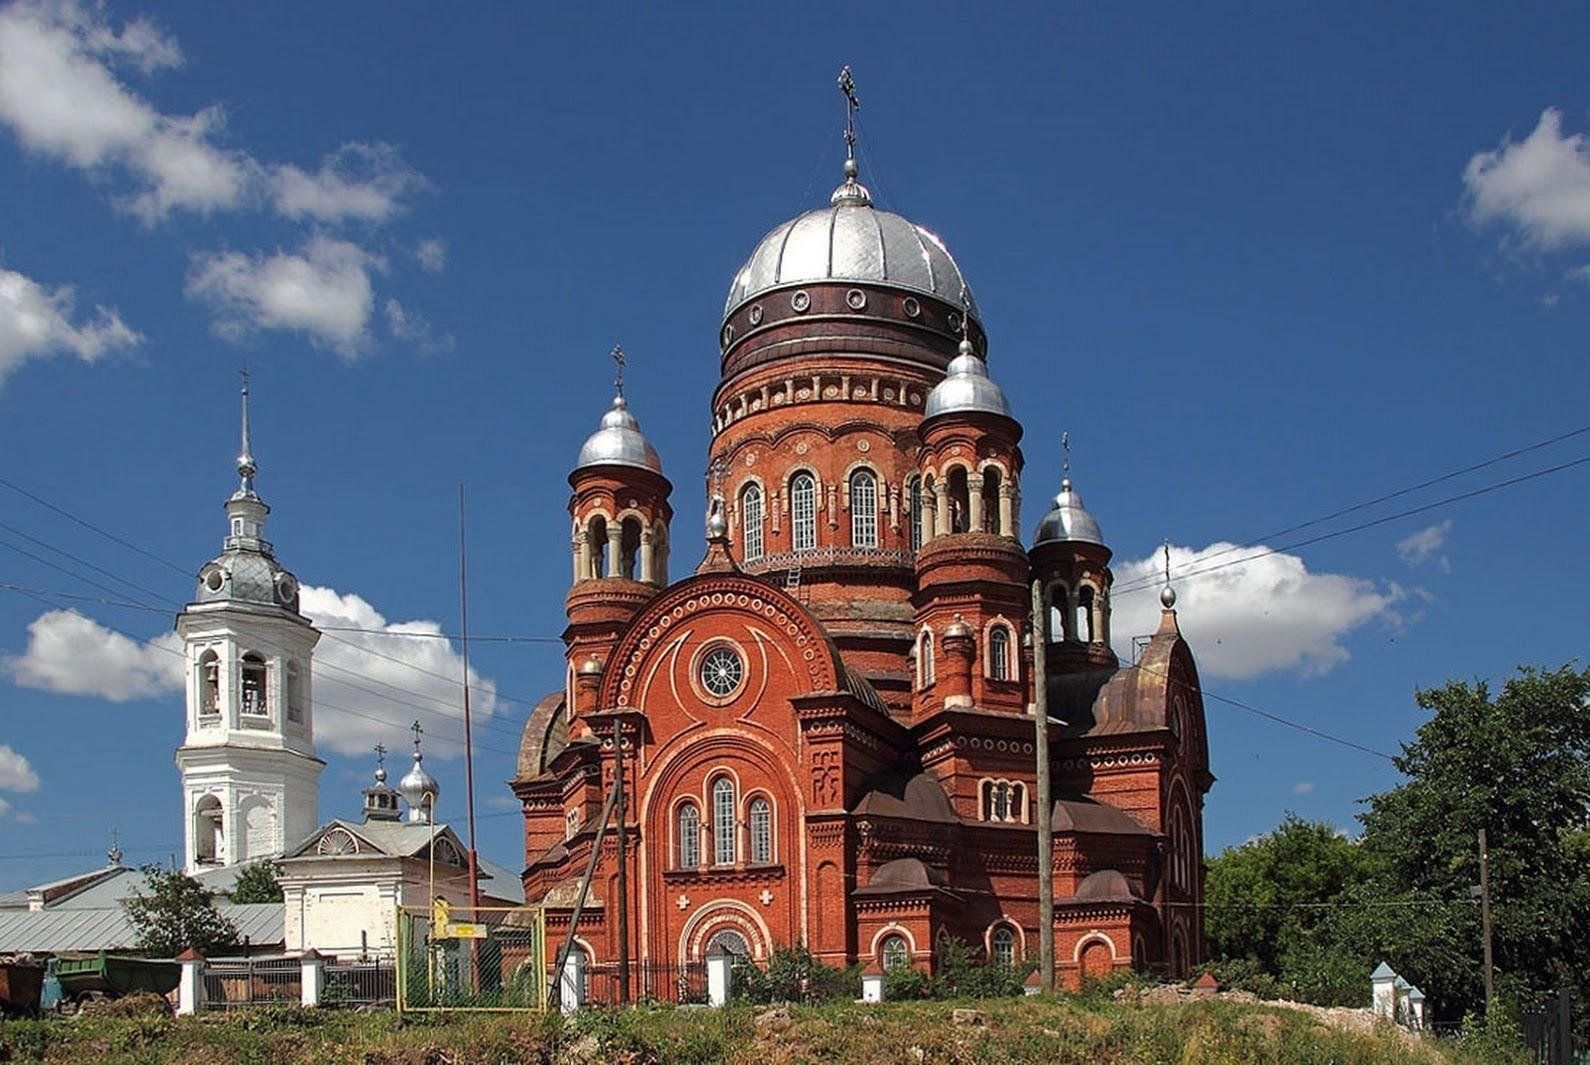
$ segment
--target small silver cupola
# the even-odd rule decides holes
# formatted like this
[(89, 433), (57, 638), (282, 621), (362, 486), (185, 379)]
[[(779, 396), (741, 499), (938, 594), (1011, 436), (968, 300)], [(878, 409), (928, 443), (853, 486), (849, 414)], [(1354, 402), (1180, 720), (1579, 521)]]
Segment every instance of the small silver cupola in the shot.
[(363, 791), (363, 810), (366, 821), (400, 821), (399, 793), (387, 785), (387, 772), (384, 765), (384, 760), (387, 750), (383, 744), (376, 744), (375, 751), (377, 758), (377, 766), (374, 776), (374, 783)]
[(1062, 445), (1066, 453), (1061, 491), (1055, 498), (1050, 510), (1039, 523), (1034, 538), (1034, 546), (1054, 542), (1077, 542), (1105, 546), (1098, 522), (1087, 510), (1080, 495), (1075, 489), (1069, 476), (1069, 432), (1062, 434)]
[(986, 364), (977, 354), (970, 340), (963, 337), (956, 357), (948, 364), (946, 377), (930, 391), (925, 404), (924, 419), (947, 413), (986, 413), (1012, 418), (1012, 412), (1003, 391), (989, 376)]
[(618, 368), (615, 384), (615, 396), (609, 409), (602, 417), (598, 430), (589, 437), (582, 446), (575, 466), (576, 470), (605, 465), (617, 465), (641, 468), (662, 474), (660, 457), (641, 431), (638, 421), (628, 407), (623, 391), (623, 370), (626, 360), (621, 347), (615, 347), (612, 356)]
[(434, 808), (440, 792), (440, 783), (424, 768), (421, 744), (422, 726), (417, 719), (411, 727), (415, 734), (412, 767), (399, 782), (398, 791), (408, 808), (407, 820), (411, 823), (434, 824)]

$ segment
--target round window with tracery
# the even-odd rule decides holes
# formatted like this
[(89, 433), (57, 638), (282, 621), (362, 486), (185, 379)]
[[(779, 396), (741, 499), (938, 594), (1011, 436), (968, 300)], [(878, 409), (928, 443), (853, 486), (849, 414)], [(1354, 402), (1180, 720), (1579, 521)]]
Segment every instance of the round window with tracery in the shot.
[(733, 694), (740, 686), (744, 678), (744, 665), (739, 655), (729, 647), (719, 647), (708, 652), (700, 662), (700, 680), (706, 691), (716, 698), (725, 698)]

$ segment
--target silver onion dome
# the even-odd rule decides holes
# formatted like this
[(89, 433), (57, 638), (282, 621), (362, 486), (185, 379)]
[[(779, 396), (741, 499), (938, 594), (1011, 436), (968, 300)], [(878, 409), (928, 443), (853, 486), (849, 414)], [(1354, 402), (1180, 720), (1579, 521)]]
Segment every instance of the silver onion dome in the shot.
[(575, 469), (606, 465), (620, 465), (647, 469), (658, 474), (662, 474), (662, 465), (658, 454), (641, 432), (638, 421), (628, 409), (622, 394), (615, 396), (611, 407), (602, 417), (599, 429), (586, 440), (580, 450)]
[(847, 165), (847, 179), (833, 192), (829, 206), (807, 212), (774, 228), (765, 236), (735, 276), (726, 301), (725, 318), (748, 301), (768, 291), (810, 282), (851, 281), (882, 284), (932, 296), (979, 317), (976, 304), (955, 260), (937, 235), (897, 214), (874, 208), (868, 189), (855, 180), (853, 165)]
[(989, 377), (985, 362), (978, 357), (969, 341), (962, 340), (957, 357), (949, 363), (946, 377), (929, 392), (924, 409), (924, 419), (947, 413), (968, 412), (997, 414), (1009, 418), (1014, 417), (1002, 389)]
[(427, 821), (431, 819), (440, 791), (439, 782), (423, 767), (423, 756), (417, 748), (413, 756), (414, 760), (411, 768), (400, 781), (397, 790), (408, 807), (410, 821)]
[(1082, 498), (1075, 490), (1069, 478), (1062, 480), (1062, 491), (1056, 496), (1052, 508), (1039, 523), (1034, 540), (1034, 546), (1052, 542), (1076, 542), (1105, 545), (1097, 520), (1086, 510)]

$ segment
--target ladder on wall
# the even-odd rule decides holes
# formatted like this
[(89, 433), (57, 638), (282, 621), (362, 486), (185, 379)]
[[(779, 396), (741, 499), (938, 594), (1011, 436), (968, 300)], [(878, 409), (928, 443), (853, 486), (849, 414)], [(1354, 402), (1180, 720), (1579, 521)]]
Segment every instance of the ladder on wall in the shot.
[(802, 572), (800, 566), (794, 566), (787, 571), (785, 581), (785, 591), (805, 605), (808, 601), (808, 593), (801, 583)]

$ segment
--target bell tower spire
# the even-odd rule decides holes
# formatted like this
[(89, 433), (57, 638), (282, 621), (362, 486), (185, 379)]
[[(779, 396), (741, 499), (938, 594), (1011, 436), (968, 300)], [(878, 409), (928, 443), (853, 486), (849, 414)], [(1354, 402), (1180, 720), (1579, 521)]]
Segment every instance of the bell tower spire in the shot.
[(251, 375), (246, 366), (238, 370), (242, 380), (241, 395), (241, 446), (237, 461), (237, 470), (241, 479), (239, 493), (248, 496), (255, 496), (253, 481), (257, 468), (252, 451), (249, 414), (249, 383)]

